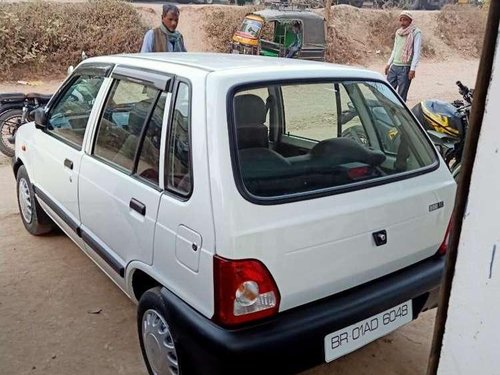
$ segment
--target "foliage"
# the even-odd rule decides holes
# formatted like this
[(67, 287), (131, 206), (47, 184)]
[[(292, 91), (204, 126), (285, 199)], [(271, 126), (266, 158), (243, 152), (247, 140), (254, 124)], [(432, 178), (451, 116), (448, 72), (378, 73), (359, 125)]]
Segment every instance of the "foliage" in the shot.
[(487, 15), (487, 9), (481, 9), (476, 7), (461, 5), (447, 5), (442, 9), (437, 18), (437, 29), (445, 43), (451, 47), (459, 51), (462, 55), (475, 57), (479, 57), (482, 49), (483, 42), (485, 31)]
[(0, 78), (12, 78), (16, 73), (29, 71), (33, 73), (59, 73), (65, 71), (69, 65), (77, 65), (83, 50), (89, 56), (134, 52), (139, 50), (145, 30), (139, 15), (133, 7), (126, 2), (117, 0), (92, 0), (82, 3), (64, 3), (46, 2), (38, 1), (0, 4)]

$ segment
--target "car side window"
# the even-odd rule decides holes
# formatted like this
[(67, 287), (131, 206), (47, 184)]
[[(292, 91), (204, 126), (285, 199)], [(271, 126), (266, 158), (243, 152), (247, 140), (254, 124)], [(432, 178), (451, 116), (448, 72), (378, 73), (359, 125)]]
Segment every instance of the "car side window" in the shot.
[(47, 131), (52, 134), (68, 142), (77, 148), (81, 149), (85, 132), (92, 108), (104, 78), (100, 76), (81, 75), (69, 86), (55, 106), (49, 111)]
[(130, 173), (133, 171), (135, 158), (141, 138), (141, 132), (159, 93), (157, 89), (138, 83), (125, 80), (118, 80), (114, 82), (108, 97), (99, 125), (93, 153), (94, 155), (119, 167)]
[(191, 114), (190, 113), (190, 91), (189, 87), (186, 83), (182, 82), (178, 86), (169, 134), (165, 179), (167, 189), (183, 196), (188, 196), (192, 190), (191, 148), (190, 137)]
[(165, 106), (167, 95), (166, 93), (162, 93), (156, 104), (155, 108), (148, 123), (144, 139), (142, 141), (137, 170), (137, 175), (141, 178), (146, 180), (156, 185), (159, 185), (159, 161), (161, 136)]

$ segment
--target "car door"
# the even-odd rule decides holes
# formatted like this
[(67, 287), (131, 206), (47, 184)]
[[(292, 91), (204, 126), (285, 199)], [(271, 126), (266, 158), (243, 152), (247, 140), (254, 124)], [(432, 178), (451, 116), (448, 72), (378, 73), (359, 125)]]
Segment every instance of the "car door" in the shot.
[(191, 306), (195, 306), (209, 316), (213, 302), (213, 255), (215, 244), (212, 204), (208, 166), (210, 162), (207, 152), (207, 138), (216, 136), (207, 132), (206, 115), (207, 111), (213, 112), (216, 107), (206, 107), (205, 78), (192, 75), (189, 80), (177, 75), (173, 90), (173, 97), (168, 126), (168, 132), (165, 144), (164, 191), (159, 205), (154, 245), (154, 258), (153, 267), (160, 282), (169, 286), (170, 290), (180, 296)]
[(113, 81), (95, 131), (90, 151), (83, 156), (79, 180), (79, 198), (82, 222), (81, 233), (84, 242), (115, 272), (123, 278), (126, 264), (134, 259), (148, 264), (152, 262), (154, 230), (161, 193), (160, 168), (162, 135), (165, 131), (163, 126), (165, 113), (168, 113), (170, 95), (167, 89), (170, 78), (165, 75), (125, 68), (116, 68), (112, 75)]
[(86, 129), (99, 110), (95, 105), (101, 86), (110, 70), (110, 66), (88, 66), (84, 68), (77, 69), (70, 79), (64, 84), (48, 105), (47, 114), (47, 127), (36, 132), (35, 139), (35, 146), (37, 150), (37, 157), (34, 162), (34, 185), (37, 196), (52, 209), (63, 222), (76, 232), (80, 222), (80, 218), (78, 202), (78, 175), (83, 154), (84, 139), (86, 135)]

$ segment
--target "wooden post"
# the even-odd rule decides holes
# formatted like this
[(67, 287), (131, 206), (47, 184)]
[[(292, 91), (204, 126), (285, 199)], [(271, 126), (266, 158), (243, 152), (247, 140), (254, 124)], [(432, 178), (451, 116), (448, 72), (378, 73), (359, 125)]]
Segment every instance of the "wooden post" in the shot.
[(324, 16), (326, 21), (326, 25), (327, 31), (329, 26), (331, 18), (331, 14), (332, 0), (324, 0), (325, 1)]
[(472, 171), (476, 153), (479, 136), (481, 128), (492, 69), (499, 25), (500, 1), (494, 1), (490, 3), (485, 35), (474, 95), (469, 127), (461, 167), (453, 218), (454, 226), (450, 238), (450, 245), (447, 252), (447, 262), (440, 293), (439, 304), (434, 329), (434, 333), (427, 371), (427, 375), (433, 375), (437, 374), (448, 310), (449, 301), (457, 256), (457, 252), (462, 226), (462, 219), (465, 213)]

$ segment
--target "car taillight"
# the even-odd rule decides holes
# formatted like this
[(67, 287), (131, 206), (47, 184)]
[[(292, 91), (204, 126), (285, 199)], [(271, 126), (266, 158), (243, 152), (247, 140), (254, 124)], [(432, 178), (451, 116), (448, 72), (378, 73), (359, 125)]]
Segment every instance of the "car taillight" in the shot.
[(351, 180), (356, 180), (367, 176), (369, 172), (369, 168), (365, 166), (361, 166), (363, 167), (357, 167), (349, 169), (347, 172), (348, 175)]
[(445, 255), (447, 251), (449, 244), (450, 234), (453, 227), (453, 214), (451, 218), (446, 231), (444, 240), (443, 241), (438, 250), (438, 254), (441, 255)]
[(214, 320), (223, 325), (236, 325), (268, 317), (277, 314), (279, 306), (280, 298), (278, 289), (271, 275), (267, 269), (260, 261), (251, 259), (239, 260), (229, 260), (218, 256), (214, 256), (214, 266), (215, 308)]

